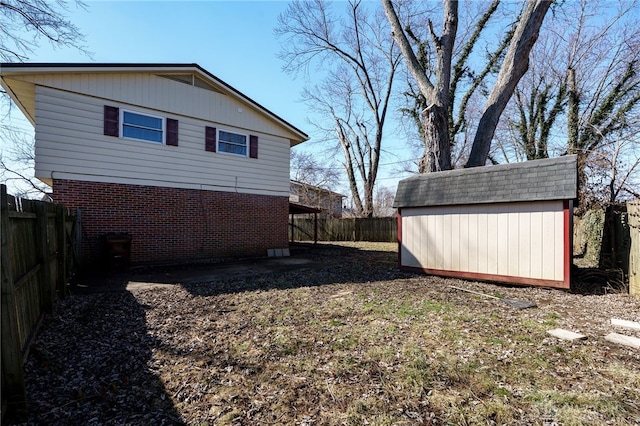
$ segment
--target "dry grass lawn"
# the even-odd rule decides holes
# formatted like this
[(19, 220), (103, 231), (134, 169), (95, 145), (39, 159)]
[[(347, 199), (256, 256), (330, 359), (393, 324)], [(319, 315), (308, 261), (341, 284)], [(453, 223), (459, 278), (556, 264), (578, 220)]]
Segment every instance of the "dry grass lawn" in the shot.
[[(124, 293), (105, 293), (73, 296), (61, 302), (32, 347), (27, 368), (30, 423), (70, 424), (309, 425), (370, 425), (467, 424), (552, 425), (640, 425), (640, 350), (607, 343), (603, 336), (612, 331), (640, 337), (638, 332), (617, 329), (609, 324), (612, 317), (640, 322), (640, 299), (621, 294), (583, 295), (554, 290), (493, 285), (402, 273), (397, 270), (396, 244), (366, 243), (322, 246), (305, 254), (318, 263), (313, 267), (254, 276), (213, 280)], [(498, 296), (537, 302), (538, 308), (519, 310), (498, 301), (451, 289), (451, 285)], [(546, 333), (551, 328), (562, 328), (588, 335), (588, 339), (574, 342), (560, 340)]]

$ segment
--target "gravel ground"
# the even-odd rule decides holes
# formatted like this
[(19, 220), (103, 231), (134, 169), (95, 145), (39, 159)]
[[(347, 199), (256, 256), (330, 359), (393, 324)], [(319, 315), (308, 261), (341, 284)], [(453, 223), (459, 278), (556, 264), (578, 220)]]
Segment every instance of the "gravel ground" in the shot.
[[(44, 322), (30, 350), (26, 370), (29, 424), (77, 425), (266, 424), (600, 424), (640, 425), (640, 350), (605, 342), (604, 335), (614, 332), (640, 337), (640, 333), (611, 326), (611, 317), (640, 322), (640, 299), (615, 292), (584, 294), (537, 288), (503, 286), (403, 273), (396, 269), (395, 244), (324, 245), (303, 255), (312, 262), (277, 270), (253, 269), (250, 273), (185, 280), (186, 275), (167, 268), (128, 277), (129, 281), (160, 282), (161, 286), (135, 286), (128, 290), (77, 294), (60, 301)], [(456, 290), (450, 286), (537, 303), (537, 308), (520, 310), (496, 300)], [(562, 328), (587, 335), (586, 341), (563, 342), (545, 333), (550, 328)]]

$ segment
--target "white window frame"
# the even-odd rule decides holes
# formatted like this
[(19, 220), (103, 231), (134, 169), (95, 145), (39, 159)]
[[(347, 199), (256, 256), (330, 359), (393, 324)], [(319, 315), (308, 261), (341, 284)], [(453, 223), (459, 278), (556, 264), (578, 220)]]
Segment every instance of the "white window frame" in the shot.
[[(158, 145), (159, 144), (166, 145), (166, 118), (164, 117), (140, 111), (120, 108), (120, 112), (119, 123), (120, 127), (119, 131), (122, 139), (145, 142), (154, 144)], [(124, 116), (125, 112), (153, 118), (160, 119), (162, 125), (161, 129), (162, 137), (162, 141), (155, 141), (151, 140), (132, 137), (128, 136), (124, 136), (124, 126), (125, 128)]]
[[(242, 157), (249, 157), (250, 149), (250, 138), (249, 134), (242, 133), (234, 131), (227, 129), (217, 129), (216, 140), (216, 151), (219, 153), (237, 156)], [(225, 151), (220, 149), (220, 143), (221, 139), (220, 136), (220, 132), (224, 132), (245, 137), (245, 144), (246, 150), (245, 154), (241, 154)]]

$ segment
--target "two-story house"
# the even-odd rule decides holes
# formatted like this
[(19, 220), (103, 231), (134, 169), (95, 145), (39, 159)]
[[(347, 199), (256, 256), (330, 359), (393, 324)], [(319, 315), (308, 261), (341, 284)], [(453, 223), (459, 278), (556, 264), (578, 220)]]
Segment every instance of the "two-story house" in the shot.
[(35, 128), (35, 176), (52, 187), (54, 201), (82, 211), (83, 260), (87, 266), (104, 261), (104, 238), (108, 233), (128, 233), (132, 236), (131, 261), (142, 263), (175, 261), (244, 255), (265, 255), (268, 249), (288, 247), (289, 171), (290, 147), (309, 139), (305, 133), (196, 64), (95, 64), (15, 63), (0, 65), (0, 83)]
[(344, 195), (322, 188), (301, 182), (291, 180), (290, 187), (290, 201), (297, 204), (318, 209), (320, 210), (319, 217), (328, 218), (342, 218), (343, 203)]

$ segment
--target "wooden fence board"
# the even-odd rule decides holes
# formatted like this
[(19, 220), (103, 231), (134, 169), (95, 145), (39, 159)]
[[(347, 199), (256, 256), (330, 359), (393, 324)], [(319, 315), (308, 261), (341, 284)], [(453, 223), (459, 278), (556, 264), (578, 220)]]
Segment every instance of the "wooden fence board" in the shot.
[(0, 185), (2, 202), (0, 208), (1, 225), (2, 307), (1, 384), (2, 419), (9, 415), (12, 421), (25, 417), (26, 409), (23, 363), (28, 353), (29, 343), (33, 337), (45, 312), (51, 312), (55, 300), (65, 295), (66, 283), (75, 266), (77, 233), (80, 229), (64, 207), (41, 201), (18, 199), (7, 194), (5, 185)]
[(640, 297), (640, 200), (627, 203), (627, 209), (631, 243), (630, 246), (629, 269), (628, 275), (629, 279), (629, 293), (634, 296)]
[(41, 268), (38, 268), (38, 273), (31, 276), (24, 284), (17, 288), (14, 288), (14, 297), (16, 308), (16, 314), (18, 319), (19, 339), (19, 345), (22, 350), (25, 346), (32, 331), (37, 325), (40, 317), (42, 300), (40, 288), (40, 282)]
[(1, 328), (1, 360), (2, 378), (0, 398), (3, 406), (10, 407), (19, 416), (26, 414), (26, 398), (23, 367), (20, 345), (14, 342), (20, 342), (20, 337), (16, 312), (16, 305), (14, 295), (12, 269), (10, 251), (9, 237), (10, 224), (8, 212), (9, 199), (6, 190), (6, 186), (2, 185), (0, 189), (0, 231), (1, 245), (0, 260), (2, 268), (1, 277)]
[(55, 281), (56, 281), (55, 291), (59, 296), (64, 298), (67, 273), (67, 265), (66, 256), (68, 255), (66, 222), (67, 216), (66, 214), (67, 210), (63, 205), (56, 206), (55, 223), (56, 234), (55, 247), (62, 254), (56, 257), (57, 260)]
[(50, 290), (49, 282), (51, 275), (50, 261), (49, 254), (50, 248), (49, 241), (50, 237), (49, 232), (49, 220), (46, 205), (39, 203), (36, 207), (36, 213), (38, 217), (36, 224), (38, 230), (36, 242), (38, 255), (38, 263), (42, 265), (41, 272), (41, 279), (44, 283), (40, 297), (40, 308), (46, 312), (50, 312), (53, 304), (53, 295)]
[[(343, 219), (318, 219), (318, 241), (361, 241), (384, 242), (397, 242), (397, 218), (345, 218)], [(314, 220), (305, 218), (295, 218), (293, 221), (293, 235), (289, 236), (292, 241), (313, 241), (313, 234)]]

